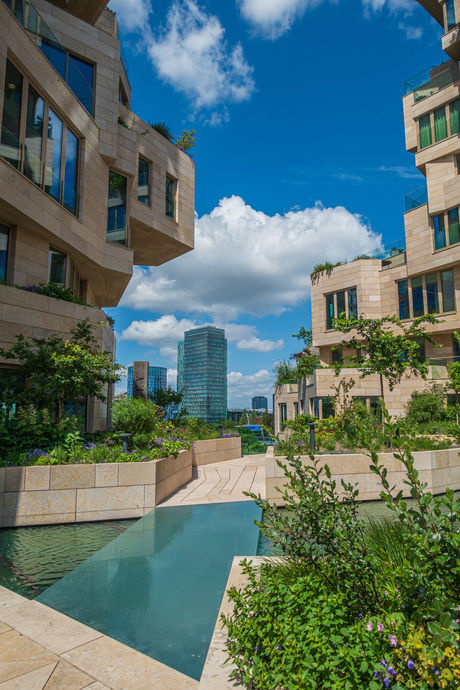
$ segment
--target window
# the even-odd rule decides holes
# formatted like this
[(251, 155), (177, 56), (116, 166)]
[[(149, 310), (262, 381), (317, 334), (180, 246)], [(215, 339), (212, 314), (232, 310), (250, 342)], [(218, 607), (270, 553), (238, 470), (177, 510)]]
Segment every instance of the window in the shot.
[(49, 253), (49, 269), (48, 282), (57, 284), (62, 287), (65, 287), (66, 277), (66, 269), (67, 255), (64, 253), (56, 249), (50, 248)]
[(419, 119), (419, 128), (420, 148), (422, 149), (435, 143), (441, 141), (460, 132), (460, 99), (456, 99), (445, 105), (436, 109), (431, 113), (429, 113)]
[(419, 122), (420, 146), (422, 149), (432, 144), (431, 127), (431, 118), (430, 114), (420, 117)]
[(441, 286), (442, 298), (443, 312), (448, 312), (455, 311), (455, 293), (454, 284), (453, 273), (452, 269), (444, 271), (441, 271), (440, 275), (441, 279)]
[(73, 55), (66, 54), (66, 67), (65, 80), (77, 98), (87, 111), (92, 115), (93, 113), (93, 107), (94, 93), (93, 89), (94, 79), (94, 65), (80, 58)]
[(331, 348), (331, 353), (332, 363), (333, 365), (339, 362), (342, 362), (343, 357), (342, 352), (342, 346), (338, 346), (332, 349)]
[(453, 352), (455, 362), (460, 361), (460, 345), (457, 339), (454, 335), (452, 335), (453, 343)]
[(444, 218), (444, 214), (440, 214), (433, 217), (434, 234), (435, 244), (435, 250), (437, 250), (446, 247), (446, 238)]
[(353, 287), (336, 293), (332, 293), (325, 296), (326, 300), (326, 330), (333, 330), (333, 319), (338, 317), (342, 314), (349, 318), (353, 316), (357, 317), (358, 310), (357, 303), (357, 288)]
[(166, 180), (166, 193), (165, 214), (169, 219), (175, 220), (175, 203), (176, 185), (176, 181), (167, 175)]
[[(48, 105), (31, 84), (26, 81), (11, 62), (7, 60), (4, 105), (0, 151), (0, 156), (13, 166), (60, 204), (76, 216), (78, 212), (78, 176), (79, 140)], [(25, 127), (21, 132), (21, 112), (23, 102), (25, 106)]]
[(322, 398), (322, 419), (325, 419), (329, 417), (335, 417), (335, 414), (334, 407), (330, 398)]
[(402, 320), (410, 318), (409, 300), (408, 289), (408, 280), (403, 280), (398, 282), (398, 298), (399, 318)]
[(437, 142), (447, 138), (448, 134), (447, 133), (446, 110), (444, 105), (434, 111), (434, 121), (435, 141)]
[(416, 354), (417, 358), (422, 361), (425, 361), (426, 357), (425, 348), (425, 339), (423, 338), (416, 338), (413, 340), (417, 343), (418, 349), (418, 350)]
[(9, 228), (1, 224), (0, 225), (0, 280), (6, 280), (7, 264), (8, 247), (9, 233)]
[(107, 241), (125, 245), (127, 241), (126, 214), (127, 178), (120, 174), (110, 170), (109, 175), (108, 207)]
[(320, 416), (319, 411), (319, 400), (318, 398), (314, 398), (313, 401), (313, 415), (317, 418), (319, 419)]
[(423, 290), (423, 281), (422, 276), (411, 279), (412, 294), (413, 316), (415, 318), (424, 315)]
[(287, 421), (287, 405), (286, 403), (282, 403), (280, 404), (279, 405), (279, 411), (280, 427), (282, 428), (283, 423)]
[(70, 275), (68, 287), (70, 287), (78, 298), (82, 300), (86, 300), (86, 281), (82, 279), (73, 261), (71, 259), (70, 264)]
[(142, 203), (149, 205), (149, 163), (145, 160), (139, 156), (138, 169), (138, 200)]
[(438, 278), (436, 273), (435, 273), (425, 275), (426, 290), (427, 308), (427, 313), (432, 314), (439, 312), (438, 283)]
[(454, 4), (454, 0), (447, 0), (445, 7), (446, 7), (446, 17), (447, 31), (453, 30), (456, 26), (455, 8)]
[(458, 208), (455, 208), (448, 211), (448, 216), (449, 238), (449, 245), (455, 244), (460, 241), (459, 224), (459, 217)]
[(457, 99), (449, 104), (450, 114), (450, 122), (451, 136), (460, 132), (460, 99)]

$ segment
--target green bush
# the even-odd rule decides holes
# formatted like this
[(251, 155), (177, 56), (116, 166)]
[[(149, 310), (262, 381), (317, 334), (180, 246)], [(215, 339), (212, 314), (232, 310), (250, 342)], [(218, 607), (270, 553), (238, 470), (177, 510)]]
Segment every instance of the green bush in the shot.
[(423, 424), (434, 423), (439, 420), (443, 419), (445, 411), (444, 404), (444, 397), (441, 391), (433, 388), (431, 391), (414, 391), (406, 406), (406, 418), (410, 423), (419, 424)]
[(118, 433), (129, 433), (134, 436), (140, 434), (151, 434), (161, 419), (161, 412), (159, 407), (149, 400), (141, 398), (125, 398), (114, 403), (112, 410), (112, 419), (114, 431)]

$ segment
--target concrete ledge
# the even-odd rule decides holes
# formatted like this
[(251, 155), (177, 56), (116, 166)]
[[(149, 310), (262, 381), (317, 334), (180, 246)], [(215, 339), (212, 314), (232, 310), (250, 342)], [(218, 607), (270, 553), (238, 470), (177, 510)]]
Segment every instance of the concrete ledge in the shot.
[[(453, 449), (414, 452), (415, 468), (419, 473), (420, 480), (427, 483), (427, 490), (436, 494), (444, 493), (448, 486), (454, 490), (460, 490), (460, 448)], [(342, 479), (347, 483), (358, 484), (360, 500), (379, 500), (382, 489), (378, 476), (370, 471), (370, 459), (364, 454), (323, 455), (317, 456), (321, 466), (328, 465), (332, 474), (332, 479), (337, 480), (339, 493)], [(284, 505), (281, 494), (275, 488), (284, 489), (287, 483), (283, 470), (278, 466), (276, 460), (286, 461), (286, 457), (275, 457), (273, 447), (269, 447), (266, 456), (266, 497), (270, 502), (280, 506)], [(379, 464), (383, 464), (388, 470), (387, 478), (391, 486), (395, 486), (396, 491), (402, 490), (404, 496), (410, 496), (408, 488), (403, 482), (405, 478), (405, 472), (402, 462), (396, 459), (392, 453), (380, 453), (378, 456)], [(308, 467), (311, 463), (309, 456), (300, 456), (303, 465)]]
[(229, 438), (223, 438), (203, 440), (195, 442), (193, 448), (193, 466), (198, 466), (217, 463), (241, 458), (241, 437), (231, 437)]
[(114, 463), (105, 464), (0, 468), (0, 527), (50, 524), (108, 520), (141, 517), (192, 479), (192, 450), (184, 450), (175, 458), (171, 456), (148, 462)]

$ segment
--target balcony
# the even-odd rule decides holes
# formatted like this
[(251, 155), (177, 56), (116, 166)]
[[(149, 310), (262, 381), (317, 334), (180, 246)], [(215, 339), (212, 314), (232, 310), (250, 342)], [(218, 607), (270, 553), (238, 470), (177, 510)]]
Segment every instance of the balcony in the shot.
[(392, 268), (406, 263), (406, 243), (405, 238), (382, 246), (365, 255), (361, 258), (378, 259), (382, 260), (382, 270)]
[(427, 363), (430, 365), (432, 374), (432, 379), (448, 379), (448, 370), (449, 364), (460, 361), (460, 357), (456, 356), (449, 357), (429, 358)]
[[(41, 51), (56, 71), (66, 83), (86, 110), (93, 116), (94, 102), (94, 93), (93, 89), (77, 65), (78, 58), (74, 58), (68, 54), (51, 31), (46, 23), (29, 0), (2, 0), (28, 34), (31, 39)], [(82, 69), (89, 68), (83, 61), (79, 61)]]
[(438, 67), (432, 66), (405, 82), (405, 94), (414, 93), (414, 104), (436, 93), (442, 89), (460, 80), (460, 70), (458, 65), (453, 63), (446, 67), (445, 64)]
[(405, 196), (405, 206), (406, 212), (411, 211), (420, 206), (428, 203), (427, 185), (418, 189)]
[(75, 190), (64, 183), (60, 177), (44, 164), (42, 160), (35, 155), (30, 148), (23, 144), (6, 128), (2, 126), (0, 144), (0, 157), (12, 166), (76, 217), (78, 216), (78, 196)]

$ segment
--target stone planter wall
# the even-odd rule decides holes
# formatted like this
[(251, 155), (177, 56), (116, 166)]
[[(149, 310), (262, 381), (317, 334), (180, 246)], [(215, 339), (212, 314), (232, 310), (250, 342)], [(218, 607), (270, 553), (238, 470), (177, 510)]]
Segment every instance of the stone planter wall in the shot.
[[(444, 493), (447, 487), (460, 491), (460, 448), (443, 450), (414, 452), (415, 466), (419, 473), (420, 480), (427, 483), (427, 489), (435, 494)], [(337, 480), (339, 490), (341, 485), (341, 479), (352, 484), (358, 483), (360, 492), (359, 496), (360, 500), (378, 500), (382, 489), (378, 476), (371, 472), (369, 468), (370, 462), (369, 458), (363, 454), (353, 454), (326, 455), (317, 456), (322, 464), (329, 464), (333, 479)], [(273, 446), (267, 450), (266, 461), (266, 498), (272, 503), (283, 505), (282, 497), (275, 487), (283, 488), (287, 482), (283, 470), (277, 465)], [(393, 453), (379, 453), (379, 464), (383, 464), (388, 470), (387, 478), (391, 486), (395, 486), (397, 491), (402, 490), (405, 496), (409, 496), (408, 487), (403, 482), (405, 475), (402, 463), (394, 457)], [(307, 466), (311, 462), (309, 456), (301, 456), (302, 463)], [(285, 462), (285, 458), (276, 458)]]
[(177, 458), (169, 457), (147, 462), (44, 466), (0, 468), (0, 527), (96, 521), (141, 517), (191, 479), (192, 475), (192, 451), (186, 450), (180, 452)]
[(193, 450), (193, 466), (198, 466), (221, 462), (241, 458), (241, 437), (232, 437), (230, 438), (224, 438), (196, 441)]

